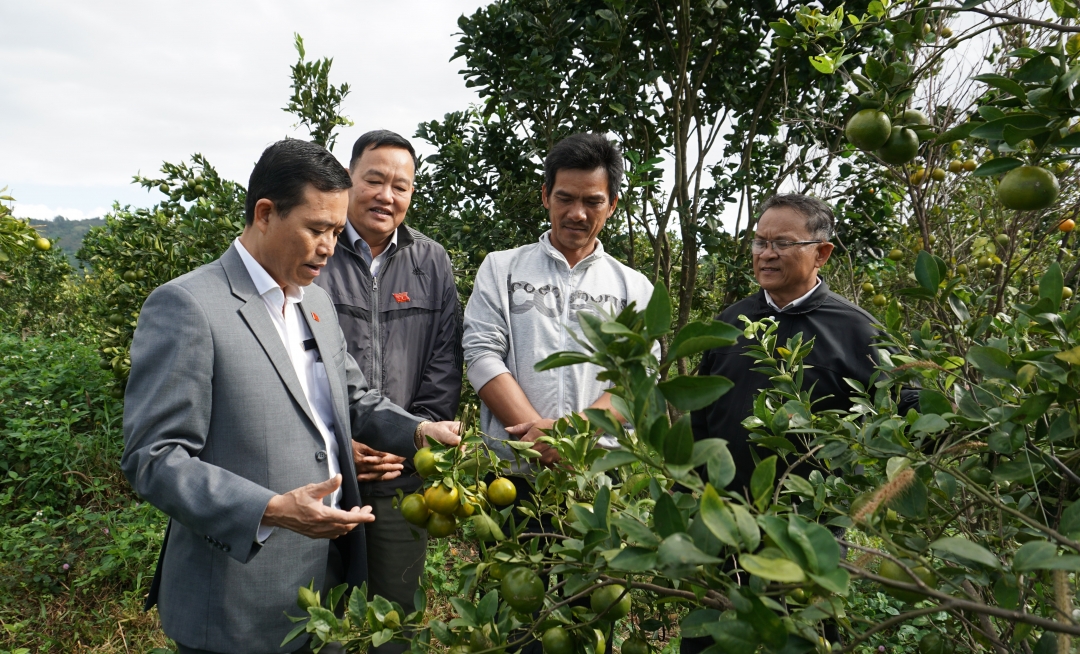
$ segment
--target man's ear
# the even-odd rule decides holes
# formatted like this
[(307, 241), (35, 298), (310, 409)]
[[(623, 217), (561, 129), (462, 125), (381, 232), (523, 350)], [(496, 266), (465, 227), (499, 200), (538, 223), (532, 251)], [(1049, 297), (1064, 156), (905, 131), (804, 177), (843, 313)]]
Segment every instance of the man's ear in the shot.
[(610, 205), (609, 212), (607, 217), (609, 218), (615, 213), (619, 199), (618, 194), (611, 200)]
[(260, 198), (257, 202), (254, 208), (254, 215), (253, 224), (260, 232), (265, 233), (274, 212), (274, 205), (272, 201), (266, 198)]
[(815, 264), (818, 268), (822, 267), (826, 264), (832, 253), (835, 247), (833, 243), (826, 242), (817, 245), (817, 254)]
[(545, 209), (550, 209), (549, 203), (548, 190), (545, 183), (542, 187), (542, 203)]

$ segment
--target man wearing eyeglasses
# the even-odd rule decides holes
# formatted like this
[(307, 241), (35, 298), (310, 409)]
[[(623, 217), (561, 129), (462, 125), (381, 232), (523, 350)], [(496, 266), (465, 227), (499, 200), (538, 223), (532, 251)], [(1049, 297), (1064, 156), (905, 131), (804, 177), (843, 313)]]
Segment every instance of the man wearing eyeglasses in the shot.
[[(875, 319), (860, 307), (831, 291), (819, 274), (835, 247), (829, 242), (834, 230), (833, 212), (826, 203), (803, 194), (776, 195), (764, 201), (752, 247), (754, 275), (762, 290), (726, 308), (717, 319), (742, 327), (741, 314), (754, 321), (770, 317), (778, 321), (777, 342), (779, 346), (801, 331), (804, 342), (815, 338), (813, 350), (807, 358), (802, 389), (813, 389), (816, 411), (850, 408), (853, 389), (844, 381), (846, 377), (867, 385), (877, 363)], [(728, 488), (741, 494), (746, 493), (757, 462), (774, 452), (752, 445), (742, 422), (753, 414), (753, 403), (761, 389), (771, 386), (768, 376), (751, 370), (757, 363), (743, 354), (751, 343), (742, 337), (735, 345), (706, 352), (699, 367), (699, 375), (722, 375), (736, 382), (731, 390), (712, 405), (691, 414), (695, 439), (726, 438), (735, 463), (736, 476)], [(901, 404), (901, 414), (918, 399), (914, 391), (905, 391)], [(809, 465), (803, 464), (793, 472), (807, 476)], [(790, 464), (801, 452), (787, 458)]]

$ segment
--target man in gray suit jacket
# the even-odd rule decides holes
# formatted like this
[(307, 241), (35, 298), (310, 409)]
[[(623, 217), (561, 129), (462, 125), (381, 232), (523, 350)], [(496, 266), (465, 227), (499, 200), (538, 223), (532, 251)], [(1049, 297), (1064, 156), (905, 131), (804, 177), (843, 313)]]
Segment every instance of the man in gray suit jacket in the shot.
[(353, 528), (374, 518), (359, 496), (351, 444), (353, 438), (378, 450), (410, 457), (427, 435), (451, 446), (459, 441), (456, 424), (424, 422), (369, 390), (354, 360), (347, 352), (334, 307), (323, 290), (311, 284), (331, 255), (346, 218), (350, 175), (327, 150), (312, 143), (288, 139), (268, 147), (251, 173), (244, 232), (220, 259), (157, 288), (144, 303), (131, 348), (132, 363), (125, 404), (123, 470), (135, 491), (171, 517), (148, 604), (158, 603), (164, 632), (178, 643), (180, 653), (264, 653), (307, 649), (302, 639), (280, 647), (291, 626), (284, 612), (296, 613), (297, 589), (313, 581), (321, 589), (343, 581), (355, 586), (366, 580), (365, 530)]

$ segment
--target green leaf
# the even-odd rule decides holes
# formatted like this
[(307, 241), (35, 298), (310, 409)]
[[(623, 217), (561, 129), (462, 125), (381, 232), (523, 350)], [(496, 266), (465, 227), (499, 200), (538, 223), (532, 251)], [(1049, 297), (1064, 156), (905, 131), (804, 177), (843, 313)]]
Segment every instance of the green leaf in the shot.
[(726, 654), (754, 654), (760, 644), (760, 640), (752, 626), (741, 620), (722, 620), (706, 625), (706, 629), (716, 642), (716, 651)]
[(961, 140), (967, 139), (973, 130), (986, 123), (982, 121), (976, 121), (963, 123), (937, 136), (934, 140), (936, 145), (942, 145)]
[(534, 369), (537, 371), (541, 371), (589, 362), (590, 356), (582, 353), (572, 352), (556, 352), (535, 364)]
[(797, 32), (791, 25), (785, 22), (770, 22), (769, 25), (778, 36), (789, 39), (795, 36)]
[(953, 408), (951, 402), (941, 393), (932, 389), (923, 389), (919, 391), (919, 406), (921, 411), (925, 414), (938, 414), (953, 413)]
[(995, 120), (991, 120), (975, 129), (971, 132), (970, 137), (992, 140), (1004, 140), (1004, 127), (1009, 126), (1017, 129), (1027, 130), (1045, 127), (1050, 123), (1050, 119), (1046, 116), (1036, 113), (1014, 113)]
[[(710, 481), (718, 488), (726, 488), (735, 477), (736, 469), (733, 458), (726, 444), (721, 441), (722, 447), (715, 449), (711, 454), (706, 463), (707, 474)], [(708, 440), (720, 440), (718, 439), (705, 439)], [(694, 445), (696, 450), (697, 444)]]
[(713, 609), (699, 609), (690, 612), (680, 621), (680, 632), (683, 637), (690, 637), (694, 638), (708, 636), (709, 632), (707, 626), (718, 621), (721, 615), (720, 611)]
[(755, 504), (762, 511), (773, 494), (776, 471), (777, 456), (773, 455), (761, 461), (756, 467), (752, 475), (750, 486), (751, 495)]
[(928, 433), (936, 433), (944, 430), (949, 427), (949, 423), (939, 415), (935, 414), (926, 414), (919, 417), (911, 427), (913, 433), (923, 432)]
[(972, 177), (980, 177), (997, 176), (1024, 164), (1021, 160), (1010, 157), (999, 157), (985, 162), (972, 172)]
[(652, 550), (634, 546), (631, 546), (624, 549), (610, 561), (609, 566), (613, 569), (628, 572), (643, 572), (658, 568), (658, 557), (657, 552)]
[[(1024, 425), (1028, 424), (1044, 415), (1056, 398), (1056, 394), (1048, 393), (1039, 393), (1030, 396), (1022, 403), (1017, 412), (1012, 415), (1011, 421)], [(1059, 354), (1057, 358), (1061, 358)]]
[(680, 358), (691, 356), (703, 351), (716, 348), (729, 346), (735, 343), (743, 331), (725, 322), (714, 320), (710, 322), (691, 322), (681, 329), (671, 342), (666, 361), (673, 362)]
[(689, 413), (684, 415), (673, 424), (664, 439), (663, 448), (664, 459), (669, 465), (687, 465), (691, 460), (694, 448), (694, 442)]
[(679, 376), (656, 385), (667, 401), (680, 411), (693, 411), (707, 407), (729, 391), (735, 385), (728, 379), (721, 376)]
[(476, 608), (476, 615), (478, 624), (483, 624), (491, 621), (497, 615), (499, 600), (497, 590), (491, 590), (481, 599)]
[(1059, 532), (1074, 540), (1080, 540), (1080, 500), (1076, 500), (1062, 512), (1059, 527)]
[(648, 304), (645, 310), (645, 325), (650, 337), (654, 338), (669, 332), (671, 325), (671, 303), (668, 290), (663, 283), (657, 283), (654, 288)]
[(372, 644), (374, 647), (378, 647), (392, 640), (394, 631), (388, 627), (377, 632), (372, 635)]
[(659, 547), (657, 553), (659, 566), (663, 568), (678, 568), (688, 566), (721, 564), (724, 560), (709, 555), (697, 548), (690, 536), (684, 533), (676, 533), (666, 537)]
[(1080, 147), (1080, 132), (1074, 132), (1061, 139), (1061, 140), (1054, 144), (1057, 147), (1069, 149)]
[(923, 288), (932, 293), (936, 294), (941, 280), (938, 264), (934, 261), (934, 257), (925, 250), (921, 250), (918, 255), (914, 272), (917, 280)]
[(738, 548), (740, 544), (740, 539), (738, 535), (738, 528), (733, 515), (726, 507), (715, 489), (711, 484), (707, 484), (701, 498), (701, 505), (699, 515), (705, 525), (714, 536), (727, 546)]
[(819, 585), (832, 592), (841, 595), (846, 595), (848, 591), (848, 587), (850, 580), (850, 576), (848, 572), (841, 568), (836, 568), (824, 574), (816, 574), (810, 573), (809, 577)]
[(779, 616), (765, 606), (759, 598), (747, 589), (739, 591), (751, 607), (750, 611), (739, 612), (739, 618), (747, 621), (754, 629), (767, 648), (773, 650), (777, 650), (783, 647), (787, 640), (787, 631)]
[(1048, 569), (1046, 565), (1055, 559), (1057, 550), (1056, 546), (1046, 541), (1030, 541), (1021, 546), (1015, 553), (1013, 561), (1013, 571), (1018, 572), (1025, 572), (1033, 570)]
[(590, 469), (594, 473), (604, 472), (611, 469), (637, 461), (638, 459), (633, 453), (627, 450), (620, 449), (610, 451), (594, 462)]
[(1015, 378), (1015, 373), (1010, 369), (1011, 357), (1005, 352), (996, 348), (985, 346), (973, 346), (968, 350), (967, 361), (989, 378), (995, 378), (1011, 380)]
[(1056, 262), (1052, 262), (1039, 281), (1039, 293), (1040, 299), (1049, 299), (1054, 308), (1060, 306), (1062, 299), (1062, 290), (1064, 286), (1064, 281), (1060, 265)]
[(826, 528), (815, 522), (811, 522), (793, 515), (789, 517), (788, 534), (792, 539), (802, 550), (809, 564), (810, 572), (821, 574), (826, 574), (837, 568), (840, 558), (840, 548), (835, 536)]
[(950, 293), (947, 300), (950, 308), (959, 320), (963, 322), (968, 322), (971, 318), (970, 313), (964, 302), (956, 295), (952, 293)]
[(738, 526), (741, 539), (745, 549), (749, 551), (755, 551), (760, 543), (760, 530), (753, 517), (745, 507), (733, 503), (730, 507), (733, 513)]
[(739, 556), (739, 562), (742, 568), (751, 574), (770, 581), (785, 583), (802, 583), (806, 582), (806, 576), (802, 568), (791, 560), (779, 556), (771, 557), (765, 554), (767, 550), (758, 555), (744, 553)]
[(654, 508), (653, 521), (653, 528), (663, 539), (677, 533), (685, 532), (687, 527), (682, 515), (669, 494), (663, 493), (657, 501)]
[(941, 553), (950, 554), (961, 560), (978, 564), (995, 569), (1000, 569), (1000, 562), (991, 552), (984, 547), (962, 537), (945, 537), (937, 540), (930, 544), (930, 548), (940, 555)]
[(1018, 83), (1008, 78), (998, 74), (984, 74), (973, 77), (974, 80), (983, 82), (993, 87), (1004, 91), (1020, 99), (1026, 99), (1026, 90)]

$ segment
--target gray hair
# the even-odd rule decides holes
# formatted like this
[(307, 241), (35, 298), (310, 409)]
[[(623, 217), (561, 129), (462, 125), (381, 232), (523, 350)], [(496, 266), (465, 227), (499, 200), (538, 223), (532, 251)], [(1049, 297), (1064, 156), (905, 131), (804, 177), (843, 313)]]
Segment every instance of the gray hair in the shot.
[(789, 207), (805, 218), (807, 231), (813, 236), (827, 241), (833, 237), (835, 221), (833, 210), (828, 204), (819, 199), (803, 194), (778, 194), (770, 197), (764, 201), (760, 207), (759, 216), (769, 209), (776, 207)]

